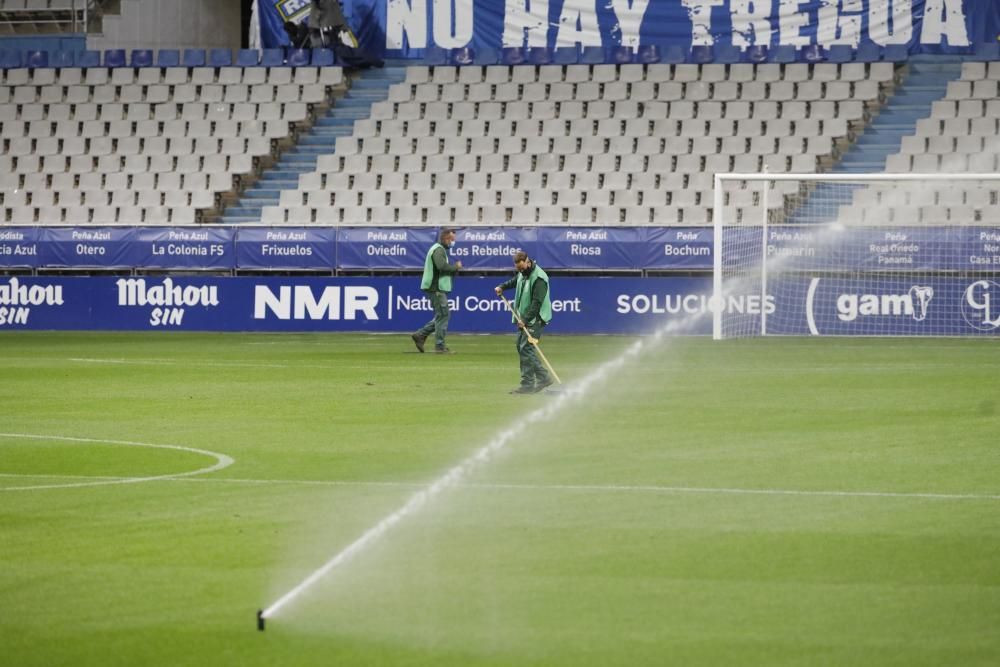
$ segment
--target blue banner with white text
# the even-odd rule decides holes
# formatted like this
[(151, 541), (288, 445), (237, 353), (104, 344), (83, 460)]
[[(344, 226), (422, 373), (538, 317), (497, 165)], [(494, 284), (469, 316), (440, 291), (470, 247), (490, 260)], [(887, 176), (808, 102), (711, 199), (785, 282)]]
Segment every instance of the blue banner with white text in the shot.
[(336, 248), (336, 234), (334, 229), (326, 228), (239, 228), (235, 240), (236, 268), (250, 270), (330, 270), (335, 266)]
[[(1000, 12), (995, 1), (981, 0), (801, 0), (793, 2), (726, 0), (620, 0), (588, 4), (564, 0), (456, 0), (452, 2), (343, 0), (344, 14), (364, 49), (384, 57), (421, 58), (428, 47), (497, 51), (509, 47), (599, 47), (610, 61), (612, 51), (622, 46), (635, 50), (651, 44), (662, 50), (675, 46), (686, 52), (693, 46), (732, 47), (744, 51), (752, 47), (871, 47), (902, 46), (912, 53), (973, 53), (978, 45), (994, 44), (1000, 32)], [(264, 48), (288, 45), (283, 23), (308, 20), (309, 0), (258, 0), (260, 31)]]
[[(0, 268), (161, 269), (276, 271), (422, 271), (428, 250), (435, 241), (438, 231), (432, 228), (204, 227), (117, 227), (99, 228), (11, 227), (0, 230)], [(476, 271), (509, 271), (514, 251), (524, 250), (548, 270), (585, 271), (712, 271), (715, 233), (709, 227), (585, 227), (495, 228), (476, 227), (457, 230), (456, 242), (449, 250), (450, 262), (461, 261), (465, 269)], [(766, 263), (791, 271), (1000, 272), (1000, 227), (970, 226), (938, 227), (823, 227), (803, 225), (778, 225), (768, 228)], [(762, 227), (742, 226), (724, 230), (724, 263), (744, 267), (761, 261)]]
[[(184, 277), (0, 277), (0, 330), (141, 330), (300, 332), (364, 331), (369, 332), (412, 332), (433, 318), (433, 306), (419, 288), (419, 277)], [(895, 277), (874, 281), (858, 277), (831, 278), (813, 275), (782, 278), (768, 283), (768, 294), (731, 294), (726, 298), (724, 319), (748, 318), (755, 323), (765, 311), (768, 333), (790, 335), (1000, 336), (1000, 279), (977, 277)], [(610, 277), (550, 278), (553, 319), (546, 332), (577, 334), (647, 334), (668, 326), (673, 334), (709, 335), (712, 327), (711, 277), (616, 278)], [(514, 331), (504, 303), (492, 291), (502, 279), (458, 279), (449, 300), (452, 312), (449, 331), (456, 333), (501, 333)]]

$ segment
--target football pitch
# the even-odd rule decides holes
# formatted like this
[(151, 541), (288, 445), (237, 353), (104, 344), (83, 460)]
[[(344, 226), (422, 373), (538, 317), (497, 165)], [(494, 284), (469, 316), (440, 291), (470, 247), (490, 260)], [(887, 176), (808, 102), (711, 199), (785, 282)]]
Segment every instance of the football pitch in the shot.
[[(92, 665), (997, 665), (1000, 661), (1000, 358), (995, 340), (776, 338), (715, 342), (701, 337), (643, 342), (641, 353), (609, 365), (638, 342), (636, 338), (545, 336), (541, 346), (566, 384), (562, 394), (508, 395), (519, 382), (513, 336), (450, 336), (455, 355), (416, 354), (408, 335), (330, 335), (49, 333), (0, 333), (0, 663), (13, 666)], [(254, 617), (377, 526), (384, 527), (275, 613), (259, 633)]]

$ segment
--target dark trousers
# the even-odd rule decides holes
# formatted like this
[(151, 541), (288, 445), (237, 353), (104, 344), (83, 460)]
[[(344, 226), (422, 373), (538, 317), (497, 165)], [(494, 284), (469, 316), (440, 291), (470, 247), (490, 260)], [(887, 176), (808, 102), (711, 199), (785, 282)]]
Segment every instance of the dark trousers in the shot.
[(545, 324), (540, 321), (529, 326), (525, 329), (519, 329), (516, 345), (520, 361), (521, 387), (531, 387), (537, 384), (544, 384), (551, 383), (552, 379), (548, 371), (540, 359), (535, 346), (528, 341), (528, 332), (534, 339), (540, 339)]
[(441, 348), (445, 347), (445, 339), (450, 318), (450, 307), (448, 301), (448, 294), (445, 292), (438, 291), (434, 292), (426, 292), (432, 304), (434, 312), (434, 318), (416, 332), (417, 335), (426, 338), (434, 334), (435, 348)]

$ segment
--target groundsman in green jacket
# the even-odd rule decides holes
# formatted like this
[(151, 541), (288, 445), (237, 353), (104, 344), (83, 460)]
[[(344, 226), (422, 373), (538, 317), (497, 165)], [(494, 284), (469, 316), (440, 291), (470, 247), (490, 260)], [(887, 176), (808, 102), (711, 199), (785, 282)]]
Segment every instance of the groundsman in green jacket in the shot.
[(450, 310), (448, 295), (452, 288), (452, 278), (462, 267), (461, 260), (451, 264), (448, 260), (447, 250), (454, 244), (456, 233), (454, 229), (443, 229), (440, 233), (437, 242), (429, 249), (425, 259), (425, 265), (420, 288), (428, 297), (433, 307), (434, 317), (411, 336), (419, 352), (423, 353), (425, 340), (433, 333), (436, 353), (448, 354), (452, 353), (446, 344), (447, 329), (450, 318)]
[(529, 343), (529, 336), (537, 339), (541, 339), (542, 329), (552, 320), (552, 310), (549, 286), (549, 276), (523, 251), (518, 251), (514, 256), (515, 275), (495, 288), (496, 295), (501, 295), (506, 289), (515, 288), (515, 295), (513, 305), (516, 315), (512, 314), (512, 321), (520, 328), (516, 343), (520, 363), (521, 381), (519, 387), (510, 392), (517, 394), (527, 394), (539, 392), (553, 383), (553, 378), (541, 361), (533, 344)]

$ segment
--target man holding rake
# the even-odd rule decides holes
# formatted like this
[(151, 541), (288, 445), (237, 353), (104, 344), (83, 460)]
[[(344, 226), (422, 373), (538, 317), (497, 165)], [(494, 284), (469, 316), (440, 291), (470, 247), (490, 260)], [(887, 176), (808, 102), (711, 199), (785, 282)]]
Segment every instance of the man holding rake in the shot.
[[(549, 277), (523, 250), (514, 254), (515, 275), (494, 289), (496, 294), (505, 300), (512, 313), (512, 320), (519, 328), (516, 345), (520, 361), (521, 382), (519, 387), (509, 392), (513, 394), (527, 394), (538, 393), (557, 380), (537, 345), (543, 329), (551, 321), (552, 311), (549, 290)], [(503, 291), (515, 287), (515, 295), (513, 305), (503, 297)]]

